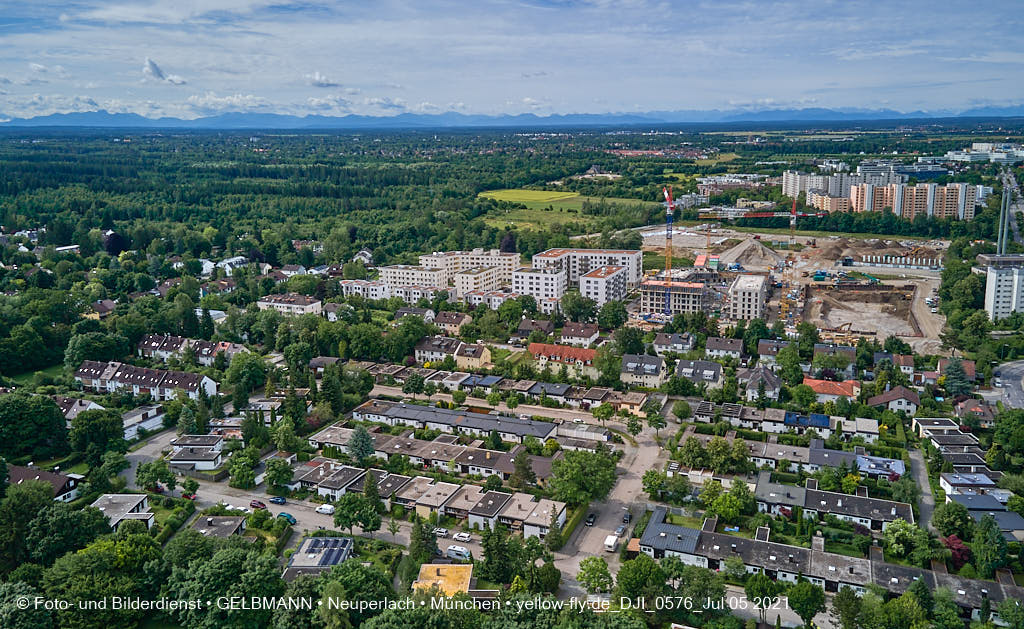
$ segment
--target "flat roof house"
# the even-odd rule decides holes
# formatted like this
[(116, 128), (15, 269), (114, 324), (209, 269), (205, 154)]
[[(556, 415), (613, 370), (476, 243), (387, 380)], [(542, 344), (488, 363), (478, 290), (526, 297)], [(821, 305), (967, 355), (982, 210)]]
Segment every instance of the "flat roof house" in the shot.
[(245, 516), (206, 516), (200, 515), (189, 527), (206, 537), (226, 538), (235, 535), (241, 535), (245, 532), (246, 520)]
[(152, 528), (155, 516), (149, 509), (148, 496), (144, 494), (103, 494), (93, 502), (92, 506), (98, 509), (106, 516), (111, 527), (116, 532), (122, 521), (131, 520), (138, 520), (143, 522), (147, 529)]
[(332, 569), (350, 558), (353, 552), (353, 539), (346, 537), (307, 537), (302, 540), (298, 549), (292, 554), (287, 567), (282, 576), (285, 581), (291, 581), (300, 576), (305, 575), (315, 576)]
[(437, 482), (432, 485), (428, 486), (421, 496), (417, 497), (415, 508), (417, 515), (423, 518), (428, 518), (431, 513), (443, 511), (444, 504), (460, 489), (460, 485), (444, 482)]
[(498, 514), (498, 523), (506, 526), (515, 531), (522, 531), (525, 521), (533, 512), (536, 505), (534, 501), (534, 496), (527, 494), (516, 492), (510, 498)]
[(460, 486), (449, 498), (444, 504), (441, 510), (442, 514), (460, 520), (468, 518), (470, 512), (484, 496), (485, 491), (481, 486), (468, 484)]
[(512, 497), (512, 494), (498, 491), (487, 491), (469, 511), (469, 523), (471, 528), (478, 529), (489, 528), (493, 529), (496, 525), (498, 521), (498, 515)]
[(523, 522), (523, 538), (536, 537), (543, 539), (549, 531), (553, 516), (559, 527), (564, 526), (566, 518), (566, 503), (543, 498), (535, 504), (533, 509)]

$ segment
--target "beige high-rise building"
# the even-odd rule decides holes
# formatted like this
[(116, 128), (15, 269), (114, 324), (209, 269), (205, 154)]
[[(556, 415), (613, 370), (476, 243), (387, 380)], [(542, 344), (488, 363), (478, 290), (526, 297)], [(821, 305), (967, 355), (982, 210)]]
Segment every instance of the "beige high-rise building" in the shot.
[(642, 278), (642, 252), (638, 250), (572, 249), (550, 249), (532, 256), (532, 266), (536, 268), (557, 268), (566, 270), (568, 282), (572, 284), (578, 284), (582, 276), (597, 268), (605, 266), (622, 266), (626, 268), (627, 289), (638, 287)]
[(767, 286), (767, 278), (762, 275), (740, 275), (735, 278), (729, 289), (729, 317), (734, 320), (749, 320), (757, 318), (764, 319), (764, 308), (768, 293)]
[(399, 286), (416, 286), (445, 287), (449, 285), (448, 277), (444, 269), (432, 268), (422, 266), (406, 265), (392, 265), (379, 267), (380, 281), (393, 288)]
[(849, 212), (851, 205), (849, 198), (840, 196), (830, 196), (826, 194), (815, 192), (809, 192), (807, 196), (807, 204), (812, 207), (820, 211), (832, 213), (835, 212)]
[(501, 267), (492, 266), (481, 266), (456, 272), (452, 277), (456, 296), (461, 299), (468, 293), (475, 291), (493, 291), (503, 284)]
[[(710, 302), (707, 286), (700, 282), (688, 282), (672, 281), (670, 289), (670, 314), (674, 315), (686, 312), (708, 311)], [(640, 311), (644, 314), (663, 314), (664, 310), (666, 286), (667, 282), (663, 280), (649, 280), (641, 284), (641, 298)]]
[(433, 269), (441, 269), (444, 273), (444, 287), (453, 283), (455, 274), (470, 269), (485, 267), (495, 267), (501, 282), (507, 283), (511, 282), (513, 272), (522, 265), (519, 253), (509, 252), (503, 252), (497, 249), (486, 250), (482, 248), (478, 248), (468, 251), (458, 251), (436, 252), (419, 257), (420, 266)]
[(931, 183), (921, 183), (913, 186), (902, 184), (893, 184), (885, 186), (876, 186), (872, 184), (862, 184), (851, 187), (850, 207), (853, 212), (868, 212), (889, 209), (898, 216), (911, 220), (920, 215), (938, 218), (949, 218), (963, 220), (973, 220), (978, 199), (978, 187), (964, 183), (954, 183), (943, 185)]

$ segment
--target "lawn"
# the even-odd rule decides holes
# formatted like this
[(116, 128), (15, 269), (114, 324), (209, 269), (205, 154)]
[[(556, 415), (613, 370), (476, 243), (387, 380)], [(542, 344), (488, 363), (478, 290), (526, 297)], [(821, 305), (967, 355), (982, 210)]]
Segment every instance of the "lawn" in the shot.
[(702, 166), (708, 166), (731, 161), (737, 159), (739, 156), (735, 153), (722, 153), (713, 158), (696, 160), (696, 164)]
[(58, 378), (62, 373), (63, 365), (56, 365), (34, 372), (28, 372), (9, 377), (16, 385), (24, 386), (32, 384), (34, 377), (38, 374), (52, 378)]
[(581, 211), (585, 202), (630, 205), (651, 203), (635, 199), (611, 197), (605, 198), (599, 197), (583, 196), (575, 192), (566, 192), (519, 189), (505, 189), (480, 193), (479, 197), (521, 203), (526, 208), (509, 210), (502, 214), (494, 214), (485, 218), (485, 222), (491, 227), (503, 227), (509, 224), (540, 229), (554, 225), (581, 222), (588, 224), (594, 223), (597, 217), (581, 215)]
[(702, 518), (679, 515), (669, 513), (666, 516), (666, 523), (692, 528), (699, 530), (702, 528), (703, 524)]
[(480, 197), (526, 204), (535, 203), (541, 203), (548, 204), (580, 196), (578, 192), (562, 191), (554, 191), (519, 189), (504, 189), (480, 193)]
[[(665, 256), (660, 252), (644, 250), (642, 262), (644, 271), (653, 270), (663, 270), (665, 267)], [(673, 269), (693, 266), (693, 260), (689, 258), (678, 255), (673, 255)]]

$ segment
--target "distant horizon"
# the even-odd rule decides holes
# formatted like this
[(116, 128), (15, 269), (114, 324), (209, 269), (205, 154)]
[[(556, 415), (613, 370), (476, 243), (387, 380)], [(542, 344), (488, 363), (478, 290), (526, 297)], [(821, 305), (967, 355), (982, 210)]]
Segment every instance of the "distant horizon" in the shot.
[(941, 112), (818, 108), (731, 110), (565, 113), (473, 114), (451, 111), (432, 114), (396, 113), (381, 115), (345, 114), (334, 116), (264, 112), (228, 111), (216, 115), (187, 118), (168, 116), (157, 118), (136, 114), (98, 110), (52, 114), (28, 118), (0, 120), (0, 128), (67, 127), (124, 128), (280, 128), (284, 129), (379, 128), (442, 128), (590, 126), (650, 126), (740, 124), (780, 124), (909, 122), (927, 120), (985, 119), (992, 120), (1024, 118), (1024, 105)]
[(321, 0), (214, 0), (155, 3), (150, 0), (41, 0), (31, 3), (8, 3), (3, 16), (4, 46), (0, 54), (0, 120), (102, 110), (154, 118), (197, 119), (226, 113), (382, 117), (398, 114), (553, 115), (587, 112), (630, 114), (673, 111), (870, 110), (943, 114), (1024, 104), (1024, 20), (1015, 1), (997, 0), (986, 4), (867, 0), (858, 3), (772, 0), (757, 3), (696, 0), (419, 0), (376, 0), (370, 3), (340, 3)]

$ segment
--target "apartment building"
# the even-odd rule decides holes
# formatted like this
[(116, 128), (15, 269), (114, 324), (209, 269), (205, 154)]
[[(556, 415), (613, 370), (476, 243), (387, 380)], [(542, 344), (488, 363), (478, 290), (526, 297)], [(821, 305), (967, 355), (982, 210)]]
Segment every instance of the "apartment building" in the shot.
[(985, 299), (985, 309), (991, 320), (995, 321), (1006, 317), (1013, 313), (1024, 309), (1024, 255), (1018, 254), (982, 254), (977, 257), (978, 265), (985, 269), (986, 282)]
[(735, 278), (728, 291), (729, 299), (729, 317), (735, 320), (751, 320), (757, 318), (764, 318), (764, 310), (768, 295), (768, 287), (767, 278), (762, 275), (740, 275)]
[[(672, 281), (669, 289), (670, 315), (689, 312), (708, 311), (710, 302), (707, 289), (704, 283), (698, 282), (682, 282)], [(647, 280), (640, 285), (641, 295), (640, 311), (644, 314), (661, 314), (665, 312), (665, 299), (667, 282), (663, 280)]]
[(912, 186), (904, 184), (892, 184), (881, 186), (869, 183), (852, 186), (850, 194), (850, 210), (854, 212), (868, 212), (889, 209), (896, 215), (911, 220), (920, 214), (930, 217), (969, 220), (974, 218), (975, 208), (979, 198), (978, 187), (964, 183), (951, 183), (943, 186), (933, 183), (922, 183)]
[(503, 284), (507, 283), (508, 279), (503, 279), (502, 267), (490, 266), (482, 266), (463, 270), (455, 273), (451, 276), (455, 289), (455, 296), (461, 298), (472, 292), (482, 291), (486, 292), (496, 290)]
[(467, 251), (434, 252), (430, 254), (419, 256), (419, 267), (440, 271), (442, 275), (441, 282), (435, 285), (446, 286), (453, 283), (455, 274), (471, 269), (482, 267), (496, 267), (500, 283), (507, 283), (511, 281), (513, 272), (522, 265), (519, 253), (509, 252), (503, 252), (497, 249), (486, 250), (481, 247)]
[(815, 191), (811, 191), (807, 193), (807, 205), (821, 211), (830, 213), (837, 212), (850, 212), (850, 199), (846, 196), (831, 196), (826, 193)]
[(578, 284), (581, 277), (595, 269), (606, 266), (626, 266), (626, 279), (627, 289), (632, 289), (640, 285), (642, 278), (642, 252), (638, 250), (571, 249), (558, 248), (545, 251), (534, 255), (532, 259), (532, 267), (537, 268), (553, 268), (564, 269), (567, 273), (567, 281), (571, 284)]
[(844, 172), (835, 173), (831, 175), (802, 173), (797, 171), (784, 171), (782, 179), (782, 189), (783, 195), (792, 198), (796, 198), (802, 193), (807, 193), (809, 205), (811, 191), (827, 194), (832, 197), (850, 197), (852, 187), (865, 183), (880, 186), (903, 183), (907, 178), (903, 175), (893, 172), (872, 172), (852, 174)]
[(512, 292), (522, 295), (530, 295), (538, 299), (561, 299), (568, 287), (567, 271), (563, 268), (553, 267), (536, 268), (530, 267), (521, 267), (514, 272), (512, 278)]
[(261, 310), (274, 310), (288, 316), (294, 316), (306, 314), (313, 314), (320, 315), (322, 311), (322, 302), (316, 298), (296, 293), (288, 293), (284, 294), (276, 294), (264, 296), (257, 301), (257, 307)]
[(374, 280), (366, 280), (351, 279), (339, 281), (339, 288), (346, 297), (353, 295), (358, 295), (366, 299), (375, 300), (391, 298), (391, 289), (386, 283)]
[(625, 299), (627, 291), (627, 271), (625, 266), (604, 266), (595, 269), (585, 274), (580, 277), (580, 292), (584, 297), (594, 300), (599, 307), (610, 301)]
[(82, 361), (73, 377), (82, 384), (84, 388), (99, 392), (129, 391), (136, 396), (149, 394), (155, 401), (161, 401), (175, 399), (179, 391), (184, 391), (190, 399), (198, 399), (201, 390), (210, 397), (217, 394), (217, 383), (208, 377), (200, 374), (178, 371), (141, 368), (118, 362), (106, 362)]
[(385, 284), (392, 287), (417, 285), (424, 286), (449, 286), (450, 275), (443, 269), (412, 265), (390, 265), (379, 267), (379, 279)]

